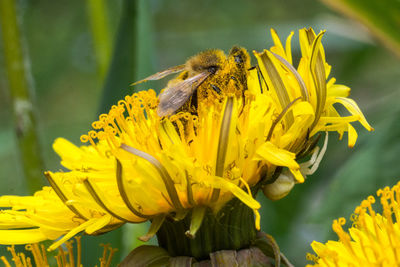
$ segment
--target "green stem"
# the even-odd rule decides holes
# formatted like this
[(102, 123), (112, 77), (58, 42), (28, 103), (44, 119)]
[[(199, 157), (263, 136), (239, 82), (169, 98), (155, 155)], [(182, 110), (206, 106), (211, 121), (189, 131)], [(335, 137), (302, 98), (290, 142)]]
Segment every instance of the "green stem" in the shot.
[(23, 166), (23, 169), (29, 190), (32, 193), (40, 188), (44, 184), (43, 173), (43, 164), (36, 126), (36, 118), (35, 107), (32, 100), (33, 90), (34, 90), (31, 79), (27, 54), (24, 50), (23, 42), (19, 25), (17, 18), (16, 0), (0, 0), (0, 21), (2, 34), (4, 53), (7, 75), (15, 122), (15, 128), (19, 151)]
[(122, 12), (113, 48), (113, 54), (107, 76), (105, 80), (103, 95), (100, 106), (100, 113), (105, 113), (110, 109), (111, 105), (115, 104), (133, 91), (137, 91), (148, 87), (148, 84), (139, 85), (134, 87), (129, 85), (139, 79), (147, 76), (153, 72), (151, 61), (153, 55), (151, 35), (152, 30), (151, 23), (151, 14), (148, 0), (123, 0)]
[(111, 105), (115, 104), (127, 94), (129, 86), (134, 80), (135, 74), (137, 70), (137, 62), (138, 56), (137, 52), (138, 38), (138, 8), (139, 0), (123, 0), (122, 12), (114, 45), (112, 58), (109, 70), (105, 81), (103, 95), (100, 107), (101, 108), (100, 113), (105, 113), (110, 109)]
[(93, 43), (97, 61), (99, 75), (102, 81), (104, 80), (109, 64), (111, 52), (111, 42), (109, 26), (109, 19), (107, 11), (106, 4), (104, 0), (87, 0), (87, 7), (91, 28)]

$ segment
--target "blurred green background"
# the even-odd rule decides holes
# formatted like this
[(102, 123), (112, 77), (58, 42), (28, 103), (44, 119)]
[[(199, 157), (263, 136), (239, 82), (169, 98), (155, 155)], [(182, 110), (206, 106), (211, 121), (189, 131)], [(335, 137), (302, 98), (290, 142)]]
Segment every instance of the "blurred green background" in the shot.
[[(323, 39), (327, 60), (332, 66), (331, 76), (336, 77), (339, 84), (345, 84), (352, 88), (351, 98), (355, 99), (376, 132), (369, 133), (356, 124), (360, 139), (352, 150), (347, 147), (347, 140), (337, 141), (337, 134), (330, 134), (328, 150), (317, 172), (308, 178), (304, 184), (295, 186), (292, 192), (283, 200), (272, 202), (260, 195), (259, 199), (262, 203), (262, 229), (275, 237), (282, 250), (293, 263), (300, 266), (306, 264), (305, 255), (312, 250), (309, 245), (313, 240), (324, 242), (335, 237), (331, 230), (331, 220), (342, 216), (347, 218), (362, 199), (375, 192), (380, 187), (394, 185), (400, 178), (400, 166), (398, 158), (400, 151), (400, 85), (400, 62), (398, 57), (379, 43), (365, 26), (338, 13), (316, 0), (298, 0), (200, 1), (142, 0), (138, 1), (106, 0), (103, 35), (108, 42), (106, 48), (106, 64), (103, 71), (96, 59), (95, 44), (90, 21), (88, 1), (17, 0), (25, 44), (29, 54), (35, 91), (35, 103), (38, 109), (38, 127), (45, 169), (55, 171), (60, 170), (59, 158), (52, 150), (52, 141), (58, 137), (64, 137), (79, 145), (79, 137), (90, 129), (92, 121), (118, 99), (134, 91), (129, 84), (138, 79), (168, 67), (181, 64), (192, 55), (209, 48), (219, 48), (227, 51), (234, 45), (245, 46), (249, 51), (267, 49), (273, 44), (268, 30), (272, 27), (277, 30), (282, 40), (294, 29), (295, 36), (292, 42), (295, 58), (299, 59), (298, 28), (313, 27), (316, 32), (326, 28), (327, 32)], [(27, 194), (26, 184), (19, 160), (3, 53), (0, 54), (0, 194)], [(144, 234), (148, 226), (125, 226), (119, 230), (99, 237), (85, 237), (84, 244), (84, 266), (94, 266), (102, 251), (96, 244), (109, 242), (120, 250), (114, 262), (119, 262), (136, 243), (136, 237)], [(144, 86), (160, 90), (165, 81), (148, 83)]]

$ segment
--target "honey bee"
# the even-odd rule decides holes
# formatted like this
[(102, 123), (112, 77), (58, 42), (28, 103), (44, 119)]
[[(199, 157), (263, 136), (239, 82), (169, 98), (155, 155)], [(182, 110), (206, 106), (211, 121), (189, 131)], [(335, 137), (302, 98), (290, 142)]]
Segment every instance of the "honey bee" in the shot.
[(180, 73), (178, 76), (170, 80), (165, 89), (159, 94), (159, 103), (157, 112), (159, 116), (168, 116), (178, 111), (184, 111), (195, 112), (198, 99), (210, 98), (213, 99), (221, 99), (227, 93), (242, 94), (247, 88), (247, 83), (246, 72), (250, 67), (250, 57), (246, 50), (242, 47), (234, 46), (230, 51), (227, 57), (222, 50), (213, 49), (204, 51), (188, 59), (185, 64), (169, 68), (165, 70), (152, 75), (133, 84), (134, 85), (151, 80), (158, 80), (175, 73)]

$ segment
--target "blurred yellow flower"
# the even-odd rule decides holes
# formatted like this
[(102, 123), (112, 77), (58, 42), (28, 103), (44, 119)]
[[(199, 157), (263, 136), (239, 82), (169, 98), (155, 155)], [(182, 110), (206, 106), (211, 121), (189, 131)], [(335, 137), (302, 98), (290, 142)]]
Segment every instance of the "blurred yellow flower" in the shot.
[[(349, 136), (349, 146), (353, 146), (358, 136), (350, 122), (359, 121), (368, 130), (372, 130), (354, 101), (348, 98), (349, 87), (335, 84), (335, 78), (326, 81), (330, 71), (321, 42), (324, 31), (316, 36), (312, 29), (302, 29), (299, 34), (302, 56), (297, 70), (293, 67), (290, 43), (293, 33), (287, 38), (285, 50), (276, 33), (272, 30), (275, 45), (268, 51), (254, 52), (259, 66), (246, 72), (248, 89), (242, 95), (226, 94), (221, 101), (200, 100), (195, 114), (183, 111), (168, 117), (158, 117), (157, 112), (158, 98), (153, 90), (143, 91), (127, 96), (92, 124), (94, 130), (81, 137), (82, 142), (90, 142), (89, 146), (78, 147), (61, 137), (55, 141), (53, 147), (60, 156), (62, 165), (71, 171), (45, 173), (52, 187), (46, 187), (32, 197), (0, 196), (0, 207), (12, 208), (0, 212), (0, 244), (21, 244), (62, 237), (49, 248), (53, 249), (81, 231), (91, 234), (109, 231), (127, 222), (138, 223), (151, 220), (152, 224), (148, 234), (141, 239), (146, 240), (155, 234), (167, 216), (180, 220), (191, 211), (193, 223), (188, 232), (189, 236), (194, 234), (201, 224), (205, 209), (209, 208), (216, 213), (234, 196), (254, 211), (256, 218), (255, 223), (258, 230), (260, 220), (258, 212), (260, 205), (252, 196), (262, 187), (265, 194), (272, 199), (278, 199), (285, 196), (295, 184), (304, 182), (305, 176), (315, 171), (323, 155), (316, 146), (316, 134), (321, 131), (337, 131), (341, 138), (346, 131)], [(336, 103), (342, 104), (352, 115), (341, 117), (334, 107)], [(310, 161), (299, 163), (300, 159), (311, 155)]]
[(351, 266), (400, 266), (400, 230), (398, 222), (400, 218), (400, 208), (399, 204), (400, 188), (400, 182), (391, 188), (387, 187), (383, 189), (378, 189), (377, 194), (380, 198), (380, 202), (383, 210), (381, 214), (375, 212), (372, 206), (375, 202), (375, 198), (372, 195), (365, 200), (356, 209), (352, 217), (353, 225), (346, 233), (342, 227), (346, 222), (344, 217), (334, 221), (332, 227), (338, 236), (340, 241), (329, 241), (324, 244), (314, 241), (311, 245), (318, 257), (314, 255), (308, 255), (308, 259), (316, 261), (314, 265), (307, 266), (338, 266), (342, 267)]
[[(25, 245), (25, 250), (28, 252), (27, 255), (25, 253), (16, 251), (14, 245), (7, 248), (11, 255), (15, 267), (33, 267), (31, 266), (44, 267), (56, 266), (59, 267), (82, 267), (81, 260), (82, 260), (81, 241), (81, 236), (76, 236), (75, 254), (76, 258), (74, 255), (74, 250), (73, 241), (69, 241), (65, 242), (66, 250), (59, 246), (58, 254), (54, 256), (54, 259), (49, 258), (46, 252), (45, 248), (43, 244), (40, 245), (37, 243)], [(101, 245), (104, 247), (102, 255), (99, 259), (100, 267), (111, 267), (111, 261), (116, 250), (112, 248), (108, 245)], [(1, 256), (0, 260), (4, 263), (5, 267), (10, 267), (12, 266), (5, 256)], [(32, 253), (33, 259), (28, 255)], [(87, 256), (84, 253), (83, 256)]]

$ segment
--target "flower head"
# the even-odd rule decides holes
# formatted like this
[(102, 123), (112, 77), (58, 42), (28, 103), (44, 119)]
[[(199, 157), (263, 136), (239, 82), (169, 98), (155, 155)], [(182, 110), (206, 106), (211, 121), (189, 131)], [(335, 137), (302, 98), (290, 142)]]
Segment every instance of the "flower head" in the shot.
[(400, 218), (400, 207), (399, 203), (400, 189), (400, 182), (391, 188), (387, 187), (378, 190), (377, 194), (380, 198), (380, 203), (382, 207), (382, 213), (377, 213), (372, 206), (375, 202), (375, 198), (371, 195), (357, 207), (352, 217), (353, 225), (347, 232), (342, 228), (346, 221), (343, 217), (334, 221), (332, 227), (336, 234), (338, 235), (339, 241), (329, 241), (324, 244), (314, 241), (311, 245), (318, 257), (309, 254), (309, 258), (315, 260), (315, 266), (398, 266), (400, 263), (400, 253), (399, 249), (400, 243), (400, 230), (398, 222)]
[[(53, 147), (61, 157), (63, 166), (71, 171), (65, 172), (46, 172), (51, 188), (46, 187), (32, 197), (4, 196), (0, 198), (0, 206), (13, 208), (0, 213), (0, 243), (35, 242), (64, 236), (52, 245), (51, 250), (80, 231), (90, 234), (108, 231), (126, 222), (139, 223), (151, 219), (152, 223), (148, 234), (141, 239), (146, 240), (155, 234), (167, 216), (180, 220), (192, 211), (192, 224), (188, 230), (188, 236), (194, 235), (201, 223), (205, 207), (217, 213), (233, 196), (255, 211), (256, 226), (259, 230), (259, 204), (252, 196), (262, 186), (267, 195), (274, 199), (282, 197), (289, 192), (294, 183), (301, 183), (322, 158), (316, 146), (318, 131), (336, 131), (342, 136), (344, 132), (349, 132), (349, 146), (353, 146), (357, 137), (351, 122), (360, 121), (368, 130), (372, 130), (354, 101), (348, 98), (349, 88), (335, 83), (333, 78), (326, 82), (331, 67), (326, 62), (321, 40), (323, 32), (316, 36), (312, 30), (303, 29), (299, 32), (302, 56), (297, 70), (292, 65), (290, 42), (293, 33), (289, 36), (284, 49), (276, 33), (272, 31), (275, 45), (271, 49), (255, 54), (259, 66), (245, 72), (246, 81), (243, 87), (230, 77), (219, 85), (223, 93), (218, 97), (199, 98), (195, 111), (183, 109), (174, 115), (161, 117), (157, 114), (158, 98), (153, 90), (139, 92), (125, 98), (112, 107), (108, 114), (103, 114), (92, 125), (94, 129), (80, 138), (91, 145), (78, 147), (61, 137), (55, 141)], [(352, 115), (341, 117), (334, 107), (336, 103), (342, 104)], [(310, 154), (314, 154), (312, 163), (299, 163), (299, 159)], [(229, 73), (236, 65), (228, 63), (222, 73)], [(27, 231), (18, 228), (34, 227)]]

